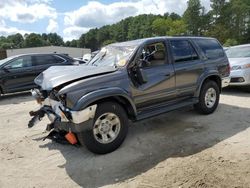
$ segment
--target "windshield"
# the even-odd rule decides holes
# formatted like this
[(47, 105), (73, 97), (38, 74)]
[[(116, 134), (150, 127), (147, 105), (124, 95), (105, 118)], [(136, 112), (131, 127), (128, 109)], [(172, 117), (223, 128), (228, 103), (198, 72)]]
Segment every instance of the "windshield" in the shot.
[(13, 57), (10, 57), (0, 60), (0, 66), (12, 59), (13, 59)]
[(250, 57), (250, 46), (245, 47), (247, 46), (243, 47), (241, 47), (229, 48), (227, 51), (226, 49), (226, 53), (228, 57), (229, 58), (241, 58)]
[(120, 67), (125, 66), (126, 63), (129, 58), (132, 54), (136, 47), (137, 46), (124, 46), (108, 45), (110, 46), (103, 47), (99, 53), (88, 63), (88, 65), (99, 66), (118, 66)]

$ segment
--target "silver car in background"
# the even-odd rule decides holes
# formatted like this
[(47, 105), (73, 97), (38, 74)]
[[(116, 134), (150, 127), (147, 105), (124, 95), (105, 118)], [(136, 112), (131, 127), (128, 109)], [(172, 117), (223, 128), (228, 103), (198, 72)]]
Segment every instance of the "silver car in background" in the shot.
[(235, 46), (231, 47), (226, 50), (226, 53), (228, 57), (230, 64), (231, 69), (230, 78), (231, 76), (230, 85), (233, 86), (245, 86), (250, 92), (250, 44), (246, 44), (248, 45), (243, 45)]

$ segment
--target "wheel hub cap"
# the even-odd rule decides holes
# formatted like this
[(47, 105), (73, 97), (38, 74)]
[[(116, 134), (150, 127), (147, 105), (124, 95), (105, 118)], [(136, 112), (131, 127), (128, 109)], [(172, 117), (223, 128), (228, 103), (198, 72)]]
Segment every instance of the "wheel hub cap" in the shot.
[(205, 96), (205, 103), (208, 108), (212, 108), (216, 102), (216, 98), (217, 98), (216, 94), (216, 90), (213, 88), (209, 88), (206, 93)]
[(118, 135), (119, 134), (121, 125), (119, 117), (113, 113), (107, 113), (103, 114), (96, 119), (93, 130), (94, 138), (100, 143), (105, 144), (110, 143), (115, 140)]

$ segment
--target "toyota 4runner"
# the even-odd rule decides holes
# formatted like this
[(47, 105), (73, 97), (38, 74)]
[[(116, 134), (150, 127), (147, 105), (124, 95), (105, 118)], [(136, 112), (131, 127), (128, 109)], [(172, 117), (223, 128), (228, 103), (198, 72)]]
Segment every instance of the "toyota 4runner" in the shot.
[(223, 49), (217, 40), (213, 38), (193, 37), (157, 37), (112, 44), (102, 48), (98, 54), (86, 65), (78, 66), (57, 66), (51, 67), (39, 75), (35, 81), (39, 88), (32, 91), (33, 95), (41, 106), (40, 110), (30, 113), (33, 117), (29, 124), (29, 128), (33, 126), (36, 118), (40, 120), (46, 113), (52, 124), (47, 125), (47, 130), (52, 130), (58, 132), (68, 132), (76, 135), (77, 139), (81, 144), (85, 144), (88, 149), (94, 153), (103, 154), (111, 152), (117, 149), (122, 143), (127, 135), (128, 127), (128, 120), (136, 121), (151, 117), (189, 105), (193, 105), (196, 110), (203, 114), (212, 114), (217, 108), (222, 87), (227, 86), (230, 80), (229, 77), (230, 69), (228, 59)]

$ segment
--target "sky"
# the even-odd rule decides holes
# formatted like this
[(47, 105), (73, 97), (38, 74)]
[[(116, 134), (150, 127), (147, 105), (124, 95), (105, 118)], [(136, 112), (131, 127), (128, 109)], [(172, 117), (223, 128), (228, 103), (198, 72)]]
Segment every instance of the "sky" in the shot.
[[(81, 34), (86, 33), (89, 29), (103, 26), (104, 25), (115, 23), (127, 17), (142, 14), (163, 14), (167, 12), (174, 12), (182, 15), (187, 7), (187, 0), (111, 0), (102, 0), (98, 1), (94, 0), (19, 0), (0, 0), (0, 36), (6, 36), (17, 33), (25, 34), (26, 33), (46, 33), (55, 32), (62, 36), (65, 41), (79, 38)], [(208, 10), (210, 7), (210, 0), (201, 0), (203, 6)]]

